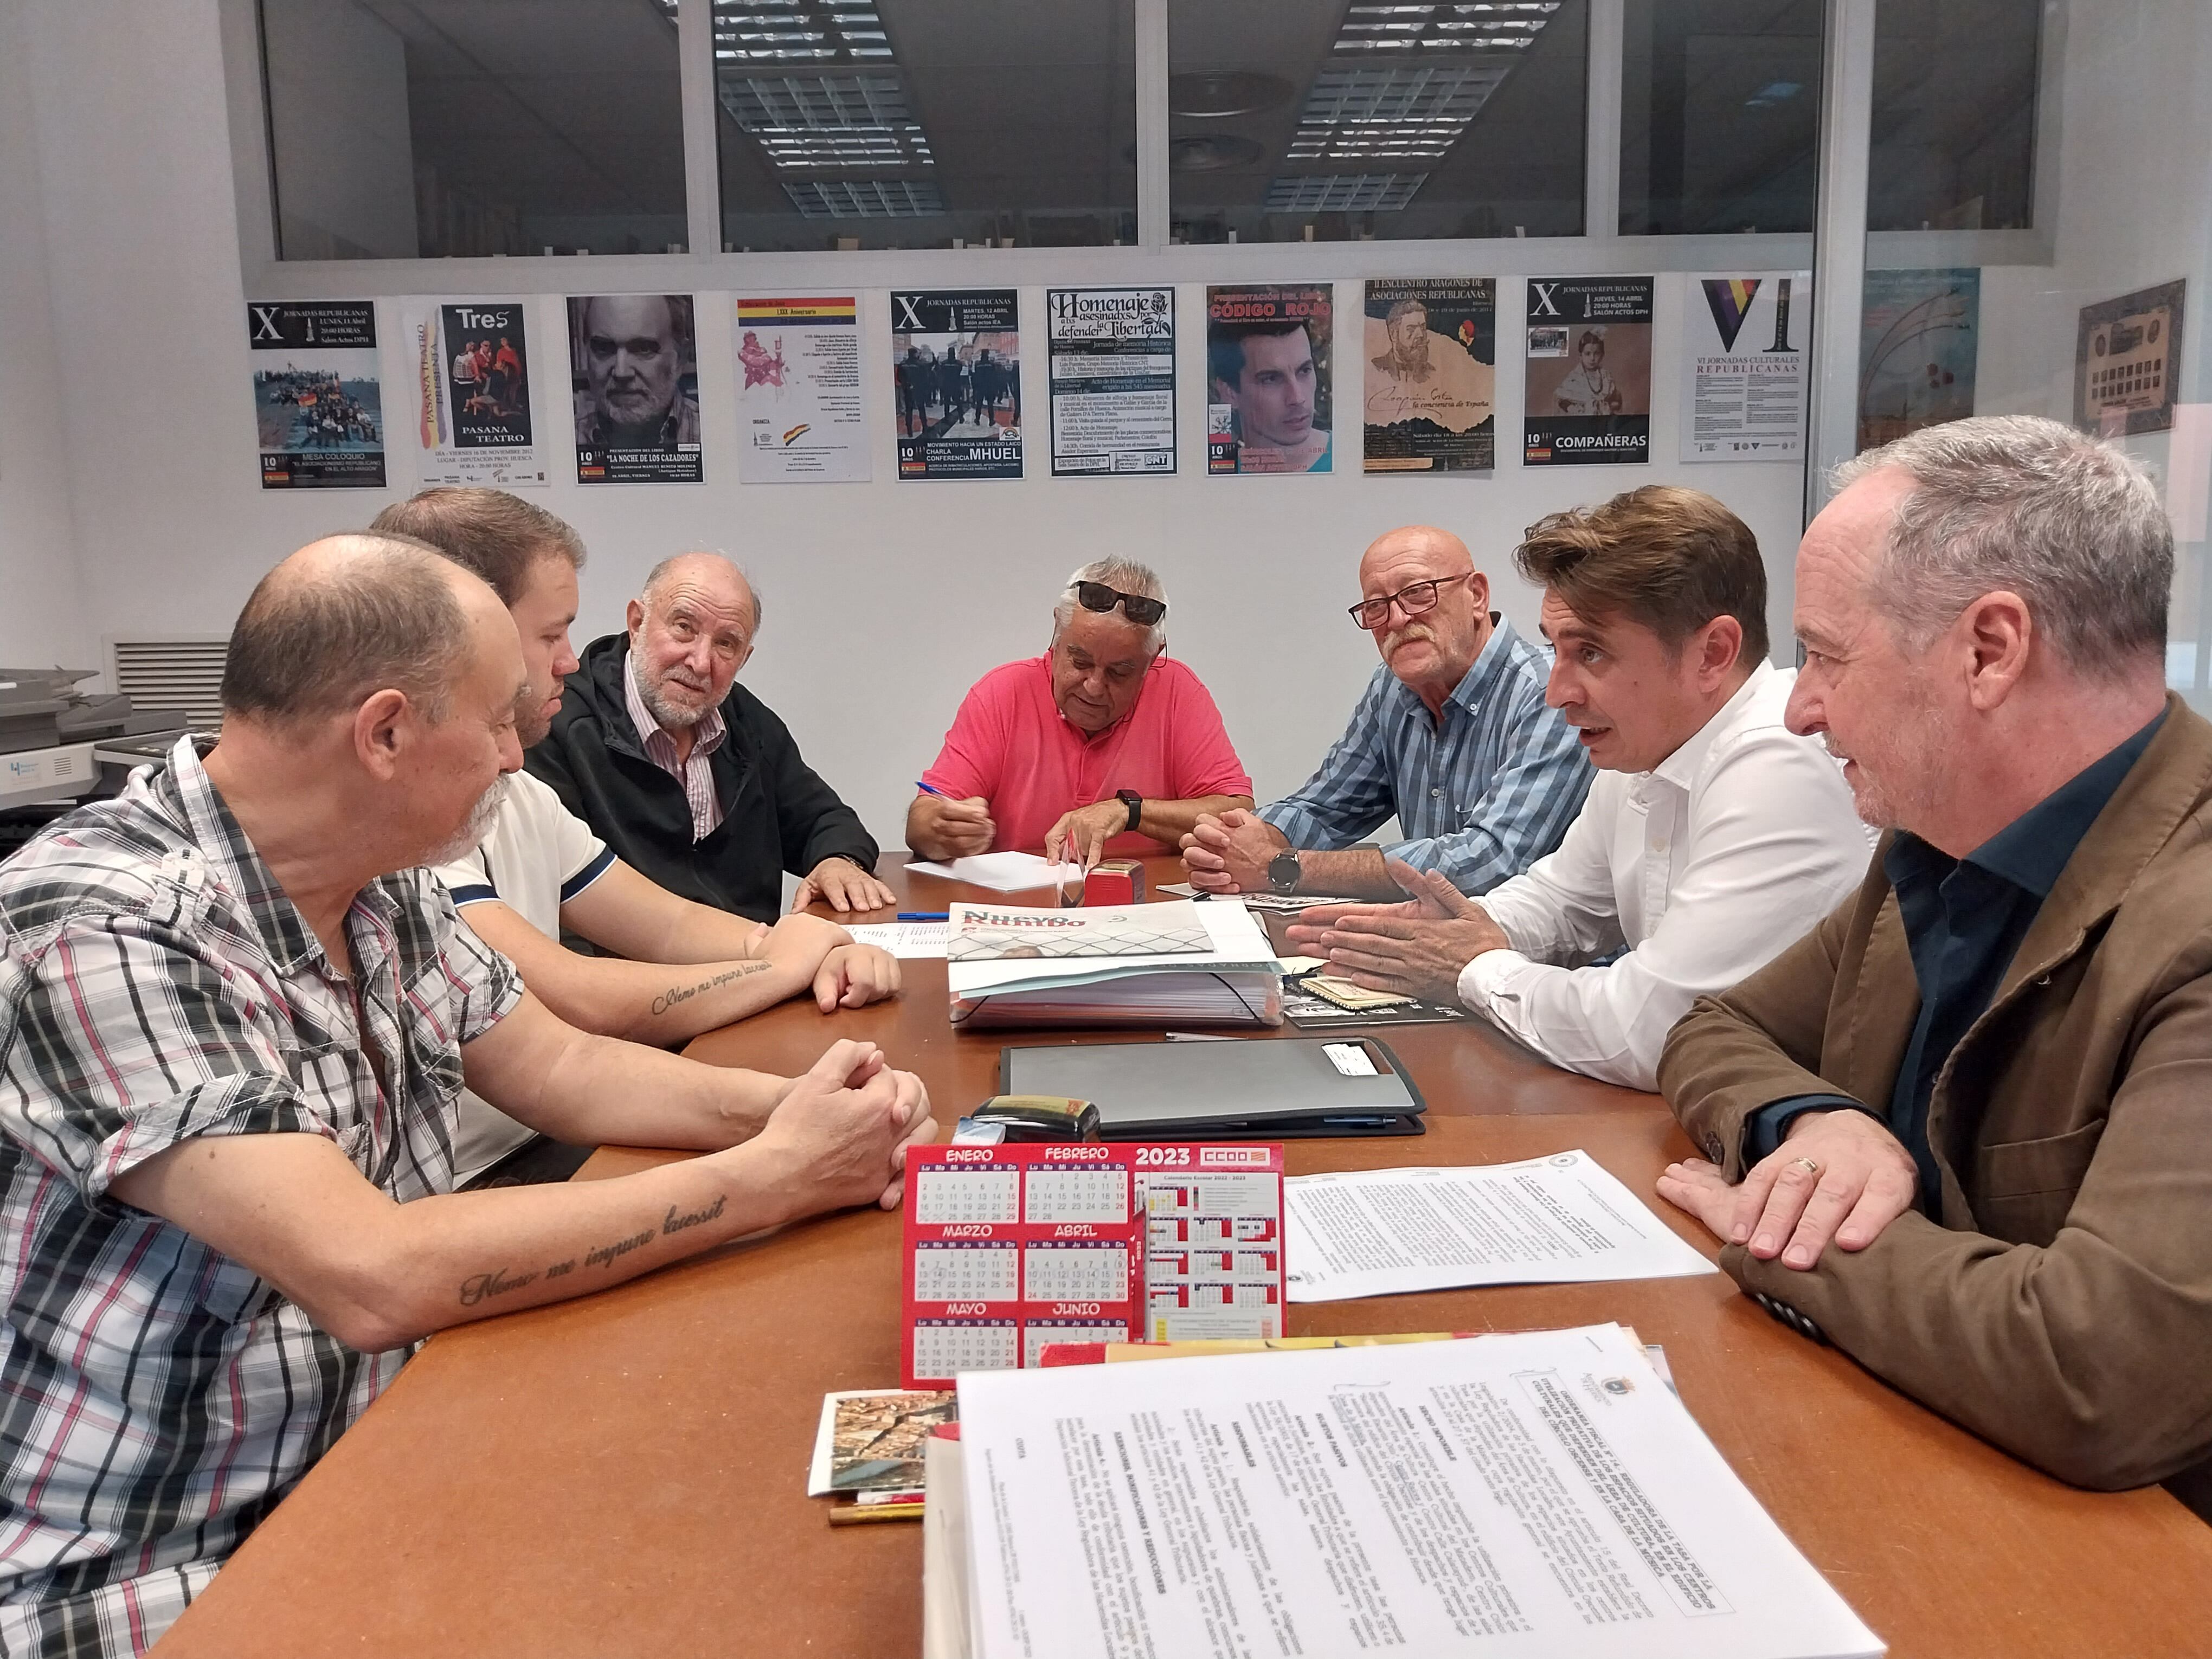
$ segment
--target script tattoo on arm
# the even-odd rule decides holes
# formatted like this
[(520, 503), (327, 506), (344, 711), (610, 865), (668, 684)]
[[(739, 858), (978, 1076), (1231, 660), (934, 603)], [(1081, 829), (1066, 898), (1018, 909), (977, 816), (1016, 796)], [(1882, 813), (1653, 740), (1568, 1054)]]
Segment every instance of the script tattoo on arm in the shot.
[(774, 964), (765, 961), (753, 961), (741, 963), (699, 983), (688, 987), (672, 987), (654, 998), (650, 1008), (651, 1014), (658, 1018), (679, 1004), (745, 976), (770, 970)]

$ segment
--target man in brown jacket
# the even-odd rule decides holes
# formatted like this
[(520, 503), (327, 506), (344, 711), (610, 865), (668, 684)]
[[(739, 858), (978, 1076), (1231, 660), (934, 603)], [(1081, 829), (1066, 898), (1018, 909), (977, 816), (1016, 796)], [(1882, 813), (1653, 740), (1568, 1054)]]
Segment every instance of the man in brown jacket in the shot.
[(2121, 453), (2055, 422), (1999, 416), (1929, 428), (1851, 462), (1799, 550), (1796, 627), (1808, 652), (1788, 711), (1792, 729), (1825, 734), (1868, 821), (1890, 829), (1859, 894), (1732, 993), (1699, 1000), (1668, 1036), (1659, 1083), (1686, 1132), (1708, 1157), (1669, 1166), (1658, 1189), (1726, 1242), (1722, 1264), (1772, 1311), (1833, 1341), (1874, 1372), (1976, 1432), (2065, 1480), (2106, 1489), (2166, 1480), (2202, 1514), (2212, 1492), (2212, 726), (2164, 691), (2162, 662), (2173, 551), (2169, 524), (2151, 481)]

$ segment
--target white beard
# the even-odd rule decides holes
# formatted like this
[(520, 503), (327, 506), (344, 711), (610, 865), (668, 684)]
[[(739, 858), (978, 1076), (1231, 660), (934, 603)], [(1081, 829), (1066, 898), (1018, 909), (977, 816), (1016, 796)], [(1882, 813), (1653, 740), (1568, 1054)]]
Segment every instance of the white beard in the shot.
[(476, 802), (464, 824), (422, 860), (427, 866), (439, 866), (455, 861), (477, 850), (491, 831), (507, 794), (509, 779), (502, 773)]

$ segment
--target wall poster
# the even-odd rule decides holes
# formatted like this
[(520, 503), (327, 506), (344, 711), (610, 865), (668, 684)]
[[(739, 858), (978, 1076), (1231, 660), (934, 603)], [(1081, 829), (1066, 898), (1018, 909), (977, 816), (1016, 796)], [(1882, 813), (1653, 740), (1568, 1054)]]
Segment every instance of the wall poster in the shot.
[(1495, 278), (1370, 279), (1365, 283), (1364, 312), (1364, 470), (1368, 472), (1491, 471), (1495, 465)]
[(856, 297), (739, 297), (736, 301), (741, 481), (747, 483), (866, 482), (872, 477), (862, 395)]
[(1018, 478), (1023, 474), (1018, 293), (1009, 290), (894, 291), (891, 295), (894, 398), (899, 477), (911, 479)]
[(1685, 323), (1679, 454), (1683, 463), (1802, 459), (1806, 445), (1811, 283), (1808, 271), (1692, 276), (1684, 311)]
[(1208, 472), (1213, 474), (1264, 472), (1326, 472), (1331, 470), (1331, 389), (1332, 284), (1209, 287), (1207, 290)]
[(1528, 279), (1523, 465), (1639, 464), (1649, 462), (1654, 278), (1649, 276)]
[(579, 483), (703, 482), (693, 296), (686, 294), (572, 296), (567, 301)]
[(1856, 447), (1863, 452), (1924, 427), (1973, 415), (1978, 333), (1979, 270), (1966, 268), (1918, 270), (1869, 270), (1864, 274)]
[(2180, 369), (2185, 283), (2179, 280), (2081, 309), (2075, 366), (2074, 424), (2112, 437), (2172, 428)]
[(415, 358), (413, 398), (420, 484), (514, 487), (544, 485), (549, 478), (534, 434), (526, 330), (527, 302), (515, 300), (412, 302), (404, 314), (404, 337)]
[(386, 484), (385, 437), (374, 301), (249, 303), (246, 309), (263, 489), (380, 488)]
[(1160, 286), (1127, 289), (1050, 289), (1046, 294), (1052, 471), (1054, 477), (1132, 473), (1172, 474), (1176, 470), (1174, 289)]

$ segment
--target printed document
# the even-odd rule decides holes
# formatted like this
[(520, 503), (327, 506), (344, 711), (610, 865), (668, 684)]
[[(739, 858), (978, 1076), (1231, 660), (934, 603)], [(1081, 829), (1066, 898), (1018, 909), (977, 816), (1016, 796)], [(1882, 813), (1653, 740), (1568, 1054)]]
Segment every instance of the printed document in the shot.
[(1698, 1429), (1630, 1332), (1608, 1325), (1432, 1343), (1191, 1358), (1161, 1364), (967, 1374), (960, 1380), (972, 1649), (979, 1659), (1326, 1659), (1382, 1653), (1438, 1659), (1822, 1659), (1880, 1655), (1884, 1646), (1795, 1549)]
[(844, 925), (855, 943), (876, 946), (901, 959), (943, 959), (947, 956), (950, 929), (949, 921), (896, 921), (889, 923), (849, 923)]
[(1081, 884), (1085, 872), (1080, 864), (1049, 861), (1032, 853), (1003, 852), (959, 858), (948, 862), (909, 862), (905, 867), (908, 872), (932, 875), (999, 891), (1016, 891), (1064, 884)]
[(1401, 1168), (1295, 1177), (1286, 1182), (1288, 1296), (1296, 1304), (1471, 1285), (1604, 1281), (1695, 1275), (1719, 1271), (1587, 1153), (1578, 1151), (1512, 1164), (1458, 1168)]

